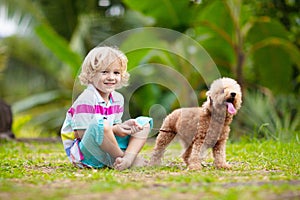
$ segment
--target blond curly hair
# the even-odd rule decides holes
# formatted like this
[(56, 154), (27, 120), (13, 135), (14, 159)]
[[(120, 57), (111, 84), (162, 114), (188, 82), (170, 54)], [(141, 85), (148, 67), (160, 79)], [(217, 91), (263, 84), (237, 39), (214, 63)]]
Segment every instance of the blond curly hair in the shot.
[(82, 64), (81, 68), (81, 72), (79, 76), (79, 79), (82, 85), (87, 85), (93, 82), (92, 81), (92, 80), (96, 73), (104, 69), (107, 69), (112, 64), (116, 62), (118, 62), (119, 65), (121, 69), (121, 82), (118, 88), (120, 88), (128, 85), (129, 75), (127, 71), (127, 64), (128, 60), (124, 53), (117, 49), (118, 48), (105, 46), (103, 47), (96, 47), (91, 50), (85, 58)]

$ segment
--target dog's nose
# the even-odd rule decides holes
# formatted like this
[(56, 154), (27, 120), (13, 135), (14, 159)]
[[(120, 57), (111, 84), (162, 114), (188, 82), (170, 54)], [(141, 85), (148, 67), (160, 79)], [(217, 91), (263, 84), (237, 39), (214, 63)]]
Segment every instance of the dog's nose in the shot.
[(236, 95), (236, 93), (234, 92), (232, 92), (230, 93), (231, 97), (235, 97)]

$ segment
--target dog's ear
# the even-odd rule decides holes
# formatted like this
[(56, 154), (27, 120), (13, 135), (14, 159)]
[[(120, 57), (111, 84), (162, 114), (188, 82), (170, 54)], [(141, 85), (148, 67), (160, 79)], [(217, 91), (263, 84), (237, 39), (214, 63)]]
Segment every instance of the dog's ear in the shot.
[(212, 92), (208, 91), (206, 93), (208, 105), (209, 107), (208, 106), (209, 111), (210, 109), (213, 105), (213, 101), (211, 97), (211, 93)]
[(210, 106), (214, 105), (213, 104), (213, 101), (211, 97), (209, 95), (208, 99), (209, 97)]
[(206, 92), (207, 100), (208, 101), (210, 102), (210, 106), (212, 104), (211, 93), (212, 92), (208, 91)]
[(210, 97), (211, 93), (212, 92), (208, 91), (206, 93), (207, 99), (203, 104), (202, 106), (208, 110), (210, 113), (212, 109), (213, 100), (212, 102), (212, 100), (211, 95)]
[(211, 97), (211, 92), (209, 91), (206, 92), (207, 100), (209, 100), (210, 95)]

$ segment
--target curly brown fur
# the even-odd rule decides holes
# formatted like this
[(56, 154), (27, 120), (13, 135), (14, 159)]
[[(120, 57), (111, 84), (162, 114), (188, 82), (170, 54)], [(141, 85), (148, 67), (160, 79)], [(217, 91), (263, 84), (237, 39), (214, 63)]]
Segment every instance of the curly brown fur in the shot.
[(206, 156), (208, 148), (213, 148), (214, 165), (218, 168), (230, 168), (230, 165), (226, 161), (226, 142), (228, 138), (230, 130), (229, 124), (231, 124), (233, 117), (241, 107), (242, 99), (242, 93), (239, 85), (235, 80), (228, 78), (220, 78), (213, 82), (207, 94), (207, 100), (201, 107), (187, 108), (183, 108), (175, 110), (167, 116), (163, 123), (158, 136), (157, 137), (156, 142), (150, 162), (150, 165), (159, 165), (160, 163), (166, 148), (173, 139), (177, 135), (181, 141), (185, 150), (182, 157), (190, 170), (202, 169), (201, 163)]

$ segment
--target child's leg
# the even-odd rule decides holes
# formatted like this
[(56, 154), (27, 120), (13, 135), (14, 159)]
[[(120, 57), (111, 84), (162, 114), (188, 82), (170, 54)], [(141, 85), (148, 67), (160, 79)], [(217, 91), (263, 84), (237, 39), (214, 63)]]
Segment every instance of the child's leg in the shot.
[(95, 120), (95, 122), (91, 122), (82, 139), (80, 143), (80, 149), (84, 156), (84, 160), (82, 162), (93, 167), (100, 167), (104, 165), (111, 167), (113, 167), (113, 163), (114, 163), (116, 158), (124, 156), (124, 152), (120, 148), (113, 133), (112, 129), (108, 122), (104, 120), (100, 122)]
[(148, 135), (150, 131), (150, 124), (148, 124), (144, 126), (143, 130), (142, 130), (131, 136), (128, 146), (123, 157), (118, 157), (115, 162), (114, 165), (115, 168), (119, 170), (123, 170), (128, 168), (132, 166), (133, 162), (136, 165), (143, 165), (139, 162), (146, 162), (142, 159), (136, 160), (137, 155), (140, 151), (144, 145), (147, 139)]
[(110, 156), (114, 158), (115, 159), (119, 157), (123, 157), (124, 156), (124, 152), (120, 149), (115, 137), (114, 132), (113, 134), (112, 128), (106, 120), (104, 122), (104, 136), (102, 144), (100, 146), (101, 149), (106, 152), (110, 154)]

